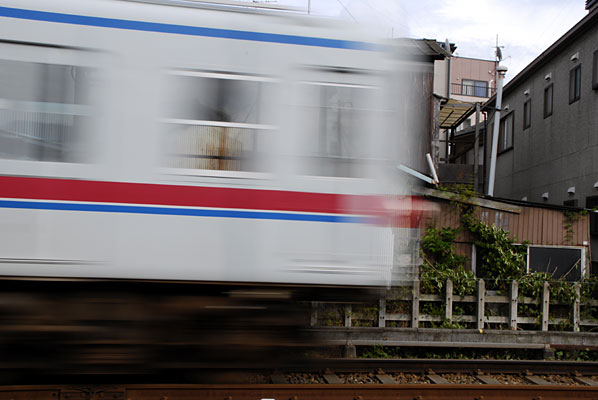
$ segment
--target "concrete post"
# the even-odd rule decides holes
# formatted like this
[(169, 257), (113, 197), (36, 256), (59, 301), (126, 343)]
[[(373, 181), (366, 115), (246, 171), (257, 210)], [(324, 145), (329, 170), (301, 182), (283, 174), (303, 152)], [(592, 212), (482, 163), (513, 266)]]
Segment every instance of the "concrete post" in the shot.
[(483, 279), (478, 280), (477, 307), (477, 329), (484, 329), (485, 317), (484, 313), (485, 311), (485, 283)]
[(544, 283), (543, 289), (542, 312), (542, 331), (548, 331), (549, 321), (549, 305), (550, 297), (549, 288), (549, 284), (546, 280)]
[(510, 299), (511, 297), (510, 310), (510, 326), (509, 324), (511, 330), (517, 330), (517, 326), (518, 304), (518, 282), (514, 280), (511, 282)]
[(579, 332), (580, 330), (580, 320), (581, 318), (580, 313), (581, 291), (581, 287), (579, 282), (575, 283), (574, 288), (576, 295), (576, 299), (574, 304), (573, 317), (573, 328), (574, 332)]
[(452, 316), (453, 302), (453, 282), (449, 279), (447, 279), (446, 284), (445, 310), (445, 319), (452, 322), (453, 314)]
[(419, 328), (419, 307), (420, 287), (420, 283), (418, 279), (413, 282), (412, 305), (412, 328)]
[(352, 310), (352, 306), (350, 305), (346, 305), (344, 309), (344, 326), (347, 327), (351, 327), (352, 325), (351, 316)]
[(380, 327), (385, 327), (386, 307), (386, 299), (383, 295), (379, 300), (378, 326)]

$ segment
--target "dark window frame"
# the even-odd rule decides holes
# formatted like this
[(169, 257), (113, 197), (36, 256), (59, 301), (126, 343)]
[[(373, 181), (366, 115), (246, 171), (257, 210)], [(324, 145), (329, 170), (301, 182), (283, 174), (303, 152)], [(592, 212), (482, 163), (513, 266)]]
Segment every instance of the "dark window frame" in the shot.
[[(469, 79), (462, 79), (461, 86), (461, 95), (468, 96), (485, 98), (489, 97), (489, 93), (490, 89), (488, 81)], [(464, 82), (471, 82), (471, 84), (467, 84)], [(483, 86), (478, 85), (483, 83)]]
[(531, 99), (529, 99), (524, 102), (523, 113), (523, 130), (525, 130), (531, 127)]
[(581, 91), (581, 64), (579, 64), (570, 70), (569, 85), (569, 104), (572, 104), (580, 99)]
[[(555, 279), (561, 279), (571, 282), (578, 281), (584, 278), (586, 266), (584, 260), (586, 252), (583, 246), (565, 246), (535, 245), (528, 245), (527, 252), (527, 272), (547, 272), (555, 275)], [(544, 260), (540, 264), (538, 260)]]
[(593, 54), (593, 59), (592, 80), (592, 86), (593, 90), (598, 90), (598, 50), (595, 50)]
[[(514, 145), (514, 129), (515, 111), (511, 111), (503, 117), (501, 118), (499, 128), (499, 137), (498, 150), (498, 154), (504, 153), (513, 149)], [(504, 146), (503, 142), (505, 141), (504, 136), (505, 125), (508, 121), (511, 127), (510, 136), (510, 143)]]
[(563, 206), (568, 207), (578, 207), (578, 199), (571, 199), (563, 201)]
[[(550, 83), (549, 85), (545, 87), (544, 92), (544, 118), (546, 118), (552, 115), (553, 113), (553, 95), (554, 91), (553, 87), (553, 83)], [(549, 103), (550, 107), (547, 107)], [(549, 98), (548, 96), (549, 93)]]
[[(590, 212), (590, 234), (593, 236), (598, 236), (598, 212)], [(590, 210), (598, 206), (598, 196), (587, 196), (586, 199), (586, 208)]]

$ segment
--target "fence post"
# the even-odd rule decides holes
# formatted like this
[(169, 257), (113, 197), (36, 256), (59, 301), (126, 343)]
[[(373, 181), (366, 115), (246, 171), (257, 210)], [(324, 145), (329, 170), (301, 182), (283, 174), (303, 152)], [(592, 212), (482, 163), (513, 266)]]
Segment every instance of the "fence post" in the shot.
[(346, 305), (344, 309), (344, 326), (347, 327), (351, 327), (351, 320), (352, 306), (350, 305)]
[(449, 279), (447, 279), (446, 284), (445, 310), (445, 317), (447, 320), (452, 322), (453, 296), (453, 282)]
[(310, 325), (311, 327), (315, 327), (317, 325), (318, 319), (318, 302), (312, 301), (311, 304), (311, 314)]
[(412, 328), (419, 328), (419, 308), (420, 288), (420, 284), (419, 280), (414, 280), (413, 284), (412, 303)]
[(511, 283), (510, 298), (511, 296), (510, 311), (510, 326), (509, 324), (511, 330), (517, 330), (517, 326), (518, 304), (518, 283), (515, 279)]
[(579, 332), (580, 330), (580, 314), (581, 290), (581, 286), (579, 282), (577, 282), (574, 286), (576, 297), (574, 305), (573, 314), (573, 328), (574, 332)]
[(550, 297), (549, 288), (549, 284), (546, 280), (544, 283), (543, 290), (542, 313), (542, 331), (548, 331), (549, 321), (549, 305)]
[(477, 329), (484, 329), (485, 315), (484, 316), (485, 308), (485, 283), (483, 279), (479, 279), (477, 287), (478, 291), (477, 296), (478, 296), (477, 303)]
[(380, 297), (379, 302), (378, 325), (380, 327), (385, 327), (386, 306), (386, 298), (384, 295)]

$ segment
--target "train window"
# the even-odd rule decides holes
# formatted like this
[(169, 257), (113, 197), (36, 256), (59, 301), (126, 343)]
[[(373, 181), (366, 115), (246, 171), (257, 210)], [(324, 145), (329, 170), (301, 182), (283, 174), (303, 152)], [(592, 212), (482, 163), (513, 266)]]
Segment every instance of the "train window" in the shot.
[(370, 113), (368, 106), (373, 91), (371, 87), (352, 85), (313, 83), (305, 83), (300, 85), (298, 111), (297, 115), (302, 128), (299, 133), (303, 141), (306, 158), (302, 165), (303, 172), (309, 175), (344, 177), (360, 177), (364, 176), (363, 164), (368, 157), (366, 136), (367, 132), (367, 120)]
[(69, 162), (84, 162), (82, 136), (89, 124), (90, 106), (88, 84), (92, 69), (84, 67), (10, 60), (0, 60), (0, 158), (42, 161)]
[(267, 134), (274, 130), (265, 107), (265, 100), (274, 83), (266, 78), (218, 73), (179, 71), (169, 74), (168, 83), (170, 93), (167, 108), (167, 117), (163, 120), (166, 126), (163, 132), (163, 142), (166, 155), (164, 162), (165, 167), (232, 171), (263, 171), (263, 165), (260, 161), (265, 151)]

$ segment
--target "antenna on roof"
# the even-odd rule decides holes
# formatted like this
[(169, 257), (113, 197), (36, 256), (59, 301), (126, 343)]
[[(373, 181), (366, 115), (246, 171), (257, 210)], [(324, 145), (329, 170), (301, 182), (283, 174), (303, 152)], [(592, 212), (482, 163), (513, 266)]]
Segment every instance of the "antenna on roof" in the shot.
[(498, 43), (498, 34), (496, 37), (496, 41), (495, 52), (496, 58), (498, 62), (502, 61), (503, 57), (501, 48), (504, 48), (504, 46), (499, 46)]

